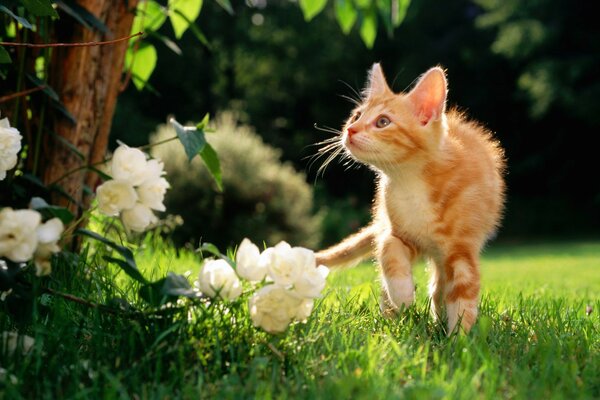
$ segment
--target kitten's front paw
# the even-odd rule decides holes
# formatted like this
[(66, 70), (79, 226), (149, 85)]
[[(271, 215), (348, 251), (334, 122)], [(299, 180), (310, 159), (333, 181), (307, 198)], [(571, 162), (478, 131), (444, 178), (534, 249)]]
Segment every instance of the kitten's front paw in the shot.
[(391, 319), (395, 318), (398, 314), (398, 308), (393, 304), (389, 298), (387, 291), (383, 288), (380, 299), (380, 310), (384, 318)]
[(387, 293), (391, 302), (396, 308), (409, 307), (414, 302), (415, 292), (415, 288), (412, 277), (403, 277), (399, 278), (395, 277), (390, 278), (386, 278)]
[(380, 302), (380, 308), (384, 317), (389, 318), (396, 316), (402, 308), (408, 308), (414, 301), (414, 285), (412, 277), (405, 277), (401, 278), (386, 278), (382, 292), (382, 296)]

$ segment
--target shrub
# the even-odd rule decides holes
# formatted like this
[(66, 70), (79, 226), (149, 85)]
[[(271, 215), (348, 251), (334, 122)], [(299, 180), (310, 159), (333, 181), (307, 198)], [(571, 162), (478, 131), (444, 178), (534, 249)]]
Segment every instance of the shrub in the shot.
[[(177, 245), (202, 240), (214, 243), (222, 248), (239, 242), (245, 237), (250, 237), (258, 243), (273, 245), (282, 240), (298, 245), (314, 248), (320, 241), (320, 226), (321, 216), (312, 214), (313, 194), (311, 186), (306, 183), (304, 174), (295, 171), (291, 164), (280, 161), (281, 151), (266, 144), (250, 127), (237, 125), (232, 114), (224, 113), (215, 120), (216, 132), (207, 134), (208, 140), (218, 153), (223, 173), (223, 193), (218, 193), (211, 177), (203, 165), (190, 165), (180, 143), (173, 142), (153, 147), (152, 154), (163, 159), (171, 187), (164, 202), (170, 213), (181, 215), (185, 223), (173, 231), (173, 237)], [(174, 128), (161, 124), (151, 139), (152, 144), (175, 136)], [(191, 164), (202, 163), (197, 157)]]

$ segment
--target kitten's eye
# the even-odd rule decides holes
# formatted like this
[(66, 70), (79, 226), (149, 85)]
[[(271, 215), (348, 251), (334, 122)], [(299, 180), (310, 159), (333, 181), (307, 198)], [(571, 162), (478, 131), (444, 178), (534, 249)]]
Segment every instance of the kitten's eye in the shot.
[(351, 119), (351, 123), (356, 122), (361, 116), (362, 115), (361, 112), (357, 111), (352, 117)]
[(383, 128), (387, 126), (391, 123), (391, 120), (386, 116), (380, 116), (376, 122), (375, 125), (377, 128)]

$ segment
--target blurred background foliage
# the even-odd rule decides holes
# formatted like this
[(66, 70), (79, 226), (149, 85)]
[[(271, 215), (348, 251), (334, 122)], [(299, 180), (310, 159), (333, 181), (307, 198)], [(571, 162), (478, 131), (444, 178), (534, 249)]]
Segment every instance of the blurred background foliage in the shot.
[[(340, 96), (351, 96), (362, 87), (367, 69), (374, 62), (381, 61), (394, 90), (405, 90), (419, 74), (437, 63), (447, 68), (450, 88), (449, 103), (460, 107), (494, 131), (506, 149), (508, 160), (508, 204), (500, 238), (597, 234), (600, 223), (600, 182), (593, 174), (597, 169), (596, 135), (600, 130), (600, 79), (600, 35), (592, 3), (561, 0), (459, 0), (441, 3), (433, 0), (412, 0), (402, 23), (390, 36), (387, 28), (381, 24), (371, 50), (364, 45), (358, 25), (347, 37), (340, 31), (332, 4), (307, 24), (295, 0), (233, 2), (234, 16), (213, 4), (205, 4), (197, 23), (208, 42), (204, 45), (189, 31), (178, 42), (182, 55), (177, 55), (154, 36), (147, 40), (155, 45), (158, 57), (146, 91), (140, 92), (131, 85), (120, 97), (112, 134), (113, 145), (119, 139), (131, 145), (142, 145), (171, 112), (181, 121), (198, 120), (206, 111), (214, 115), (229, 109), (237, 120), (212, 138), (224, 159), (224, 174), (241, 174), (243, 168), (257, 168), (242, 172), (255, 185), (257, 197), (264, 190), (260, 171), (279, 167), (291, 180), (281, 179), (281, 200), (301, 209), (292, 221), (275, 215), (261, 215), (256, 205), (243, 209), (248, 225), (281, 219), (281, 231), (302, 230), (312, 246), (331, 244), (368, 221), (373, 189), (373, 174), (366, 168), (346, 170), (343, 165), (331, 165), (322, 177), (316, 177), (317, 166), (310, 168), (308, 158), (316, 152), (312, 144), (332, 135), (313, 126), (339, 128), (353, 106)], [(166, 201), (197, 204), (207, 216), (222, 218), (223, 226), (233, 226), (242, 208), (223, 209), (214, 204), (221, 195), (198, 194), (179, 201), (175, 198), (188, 194), (172, 189)], [(240, 232), (218, 230), (210, 222), (193, 233), (224, 244), (237, 242)], [(282, 151), (269, 149), (246, 128), (232, 128), (237, 125), (252, 127), (265, 143)], [(300, 184), (290, 166), (306, 174), (307, 187)], [(188, 179), (190, 172), (183, 168), (169, 179)], [(307, 211), (311, 201), (306, 195), (306, 187), (315, 189), (311, 213)], [(157, 33), (172, 36), (171, 25), (165, 23)], [(236, 184), (226, 185), (224, 197), (234, 196)], [(278, 233), (271, 237), (264, 226), (256, 238), (279, 238)], [(320, 221), (320, 233), (314, 233), (316, 221)], [(246, 225), (244, 235), (255, 237)], [(265, 166), (259, 166), (262, 151)], [(294, 190), (304, 193), (297, 199)]]
[[(201, 240), (220, 244), (239, 243), (247, 236), (257, 243), (277, 243), (283, 239), (295, 244), (314, 248), (320, 244), (321, 213), (313, 215), (313, 197), (312, 188), (306, 181), (305, 175), (296, 171), (290, 163), (280, 161), (281, 151), (264, 143), (260, 136), (247, 126), (238, 126), (232, 113), (223, 113), (215, 119), (216, 131), (206, 136), (219, 155), (223, 174), (223, 192), (219, 192), (213, 179), (207, 169), (202, 167), (200, 158), (196, 158), (190, 166), (182, 146), (174, 141), (153, 147), (152, 155), (163, 160), (171, 188), (165, 202), (168, 212), (182, 217), (185, 223), (174, 231), (173, 238), (179, 246), (191, 241), (197, 245)], [(176, 134), (171, 125), (160, 125), (157, 131), (151, 138), (151, 143), (165, 141)]]

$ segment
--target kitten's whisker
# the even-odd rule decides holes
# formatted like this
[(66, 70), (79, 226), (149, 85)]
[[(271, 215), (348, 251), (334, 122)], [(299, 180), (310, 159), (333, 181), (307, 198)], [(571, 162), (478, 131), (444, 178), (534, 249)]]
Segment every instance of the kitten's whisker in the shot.
[(342, 80), (337, 80), (346, 86), (351, 90), (352, 94), (354, 94), (359, 102), (362, 102), (363, 97), (361, 95), (358, 90), (346, 82)]
[(337, 135), (341, 135), (342, 133), (342, 131), (341, 130), (326, 126), (318, 126), (316, 123), (313, 125), (315, 129), (325, 132), (329, 133), (333, 133)]
[(353, 104), (357, 106), (359, 106), (363, 103), (361, 101), (352, 97), (345, 95), (337, 95), (347, 100)]

